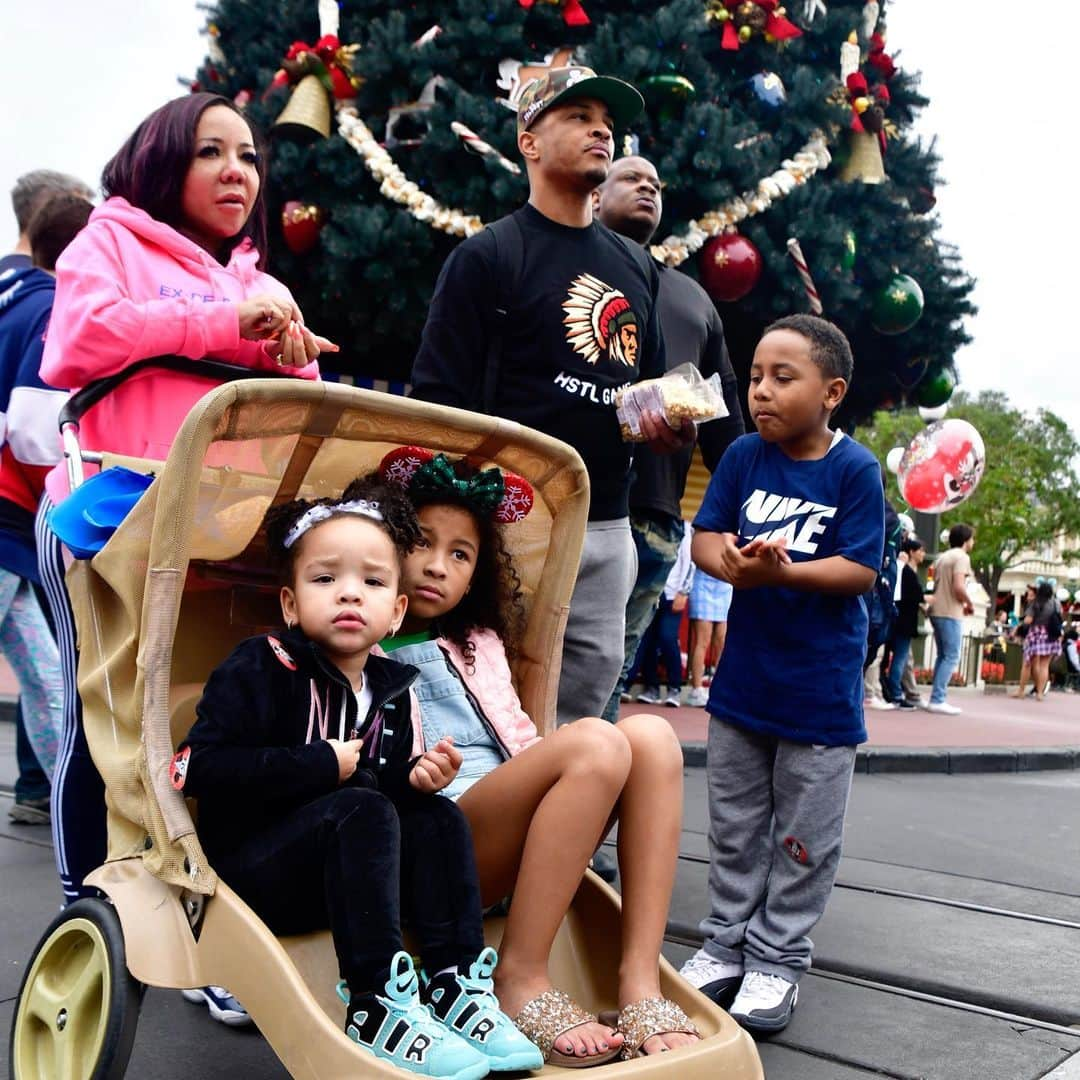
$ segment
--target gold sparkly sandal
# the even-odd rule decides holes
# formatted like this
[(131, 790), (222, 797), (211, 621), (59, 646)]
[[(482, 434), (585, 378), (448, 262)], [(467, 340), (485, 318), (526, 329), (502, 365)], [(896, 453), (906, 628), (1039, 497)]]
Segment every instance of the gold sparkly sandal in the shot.
[(625, 1036), (621, 1054), (624, 1061), (639, 1056), (649, 1056), (642, 1049), (644, 1042), (653, 1036), (674, 1033), (683, 1033), (700, 1038), (700, 1034), (691, 1020), (676, 1003), (661, 997), (641, 999), (626, 1006), (618, 1015), (617, 1029)]
[(597, 1018), (580, 1007), (566, 993), (553, 988), (530, 1000), (513, 1019), (515, 1026), (540, 1049), (546, 1063), (565, 1068), (582, 1068), (604, 1064), (613, 1060), (620, 1052), (621, 1048), (617, 1046), (596, 1054), (581, 1057), (556, 1050), (554, 1044), (559, 1037), (574, 1028), (586, 1023), (596, 1022)]

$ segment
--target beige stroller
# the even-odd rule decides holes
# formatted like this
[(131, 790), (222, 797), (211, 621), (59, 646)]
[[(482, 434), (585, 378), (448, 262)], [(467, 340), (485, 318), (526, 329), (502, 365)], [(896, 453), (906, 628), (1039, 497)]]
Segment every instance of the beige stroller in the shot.
[[(567, 445), (509, 422), (330, 383), (261, 379), (228, 383), (207, 394), (190, 413), (164, 464), (103, 456), (103, 464), (156, 472), (156, 479), (94, 559), (75, 563), (68, 576), (80, 636), (79, 684), (89, 745), (107, 786), (109, 860), (88, 878), (109, 900), (83, 900), (64, 910), (44, 934), (27, 968), (12, 1026), (10, 1060), (13, 1080), (72, 1080), (123, 1077), (135, 1035), (142, 984), (174, 989), (223, 984), (239, 997), (291, 1076), (307, 1078), (407, 1075), (363, 1052), (343, 1034), (343, 1011), (334, 991), (338, 970), (329, 932), (278, 939), (217, 875), (202, 852), (195, 823), (198, 813), (170, 783), (169, 760), (191, 724), (204, 679), (239, 640), (279, 623), (275, 584), (267, 577), (260, 524), (269, 506), (295, 498), (331, 495), (397, 445), (414, 444), (497, 463), (526, 477), (537, 492), (534, 510), (512, 538), (528, 606), (528, 627), (515, 674), (523, 703), (542, 731), (552, 729), (562, 635), (586, 521), (588, 482), (581, 461)], [(550, 962), (554, 982), (594, 1012), (616, 1006), (620, 911), (618, 895), (588, 872), (558, 936)], [(753, 1041), (728, 1017), (663, 964), (663, 991), (689, 1014), (705, 1037), (686, 1051), (594, 1068), (591, 1073), (759, 1080), (763, 1075)], [(503, 925), (496, 917), (486, 922), (487, 940), (497, 946)]]

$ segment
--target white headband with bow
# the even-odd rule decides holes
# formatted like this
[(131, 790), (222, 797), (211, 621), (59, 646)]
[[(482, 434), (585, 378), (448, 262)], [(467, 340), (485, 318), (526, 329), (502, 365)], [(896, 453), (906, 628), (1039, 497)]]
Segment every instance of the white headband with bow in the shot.
[(384, 517), (380, 510), (378, 501), (370, 501), (363, 499), (333, 504), (319, 504), (308, 509), (293, 525), (284, 538), (283, 545), (286, 550), (290, 549), (304, 534), (316, 525), (338, 514), (353, 514), (366, 517), (376, 521), (383, 521)]

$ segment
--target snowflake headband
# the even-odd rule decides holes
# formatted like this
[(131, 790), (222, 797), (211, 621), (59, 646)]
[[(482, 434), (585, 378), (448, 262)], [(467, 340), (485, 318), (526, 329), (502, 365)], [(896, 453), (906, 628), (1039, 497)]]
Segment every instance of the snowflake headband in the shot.
[(286, 550), (290, 549), (303, 535), (315, 526), (338, 514), (352, 514), (361, 516), (380, 522), (384, 520), (377, 501), (370, 501), (363, 499), (331, 504), (318, 504), (311, 507), (301, 515), (289, 530), (284, 539), (283, 545)]
[(523, 521), (534, 504), (533, 490), (525, 479), (515, 474), (492, 468), (479, 471), (470, 478), (459, 477), (453, 463), (445, 454), (435, 454), (418, 446), (405, 446), (392, 451), (383, 458), (379, 470), (383, 479), (402, 488), (414, 497), (447, 495), (460, 499), (483, 516), (491, 516), (497, 523), (506, 524)]

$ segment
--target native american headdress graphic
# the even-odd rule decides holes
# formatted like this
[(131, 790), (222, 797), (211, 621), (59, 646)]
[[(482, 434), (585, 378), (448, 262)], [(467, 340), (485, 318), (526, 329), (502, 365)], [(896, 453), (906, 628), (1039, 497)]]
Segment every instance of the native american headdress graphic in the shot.
[(569, 344), (592, 365), (604, 355), (629, 367), (635, 367), (639, 345), (639, 332), (636, 318), (628, 300), (622, 293), (590, 274), (582, 274), (577, 277), (570, 287), (567, 299), (562, 306), (565, 313), (564, 323)]

